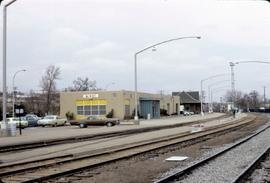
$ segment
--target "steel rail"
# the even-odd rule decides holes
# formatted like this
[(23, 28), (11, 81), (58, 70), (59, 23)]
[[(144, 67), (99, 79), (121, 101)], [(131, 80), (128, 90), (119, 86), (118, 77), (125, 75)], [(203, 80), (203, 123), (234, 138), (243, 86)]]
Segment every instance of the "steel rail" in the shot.
[[(71, 154), (62, 156), (54, 156), (54, 157), (28, 161), (18, 163), (14, 163), (2, 166), (0, 166), (0, 171), (1, 169), (2, 173), (0, 173), (0, 177), (3, 176), (10, 175), (16, 173), (30, 170), (43, 167), (46, 166), (51, 166), (56, 164), (60, 164), (67, 163), (72, 161), (81, 160), (86, 158), (90, 158), (103, 155), (110, 154), (114, 152), (120, 151), (128, 149), (127, 147), (123, 147), (122, 144), (119, 149), (106, 150), (106, 148), (103, 150), (99, 150), (103, 153), (97, 153), (85, 152), (82, 154), (89, 154), (91, 155), (76, 157), (78, 158), (68, 159), (70, 160), (59, 161), (55, 163), (45, 164), (44, 165), (31, 167), (25, 168), (18, 170), (18, 169), (13, 171), (13, 170), (7, 172), (3, 172), (3, 168), (11, 168), (15, 166), (17, 166), (31, 164), (38, 162), (46, 161), (51, 160), (62, 158), (70, 157), (75, 156)], [(154, 139), (147, 141), (144, 142), (146, 143), (140, 143), (137, 145), (131, 144), (131, 147), (128, 148), (133, 148), (139, 147), (143, 145), (147, 145), (160, 142), (162, 141), (166, 141), (175, 139), (192, 135), (188, 132), (189, 133), (182, 133), (177, 135), (173, 135), (160, 138)], [(209, 130), (225, 127), (233, 124), (228, 123), (226, 124), (219, 125), (216, 127), (210, 127)], [(240, 122), (238, 121), (234, 122), (232, 123), (234, 124)], [(75, 155), (78, 156), (78, 154)]]
[[(14, 176), (15, 173), (19, 173), (24, 172), (31, 170), (37, 170), (37, 168), (47, 167), (56, 165), (60, 165), (66, 163), (72, 162), (85, 159), (90, 158), (96, 157), (104, 155), (110, 155), (110, 154), (123, 151), (141, 147), (158, 143), (167, 142), (170, 140), (176, 139), (178, 140), (177, 142), (169, 143), (165, 145), (161, 145), (160, 147), (156, 147), (140, 152), (136, 152), (130, 155), (125, 156), (118, 158), (112, 159), (108, 161), (103, 162), (92, 165), (77, 168), (48, 175), (27, 181), (24, 182), (37, 182), (46, 180), (54, 178), (61, 176), (67, 175), (71, 173), (75, 173), (84, 169), (91, 168), (92, 168), (113, 162), (128, 158), (133, 156), (138, 155), (145, 153), (162, 148), (170, 146), (181, 143), (183, 143), (191, 141), (198, 139), (202, 141), (204, 139), (201, 137), (208, 137), (206, 136), (217, 134), (227, 130), (233, 130), (230, 128), (238, 128), (244, 126), (248, 123), (254, 121), (255, 117), (254, 119), (250, 120), (247, 122), (239, 124), (239, 122), (243, 122), (247, 119), (237, 120), (229, 124), (225, 124), (218, 126), (220, 127), (213, 128), (213, 127), (208, 131), (203, 131), (191, 134), (189, 133), (184, 134), (175, 136), (170, 138), (166, 137), (160, 140), (160, 139), (151, 142), (147, 142), (143, 144), (139, 144), (131, 147), (123, 147), (119, 149), (115, 149), (103, 152), (104, 153), (98, 153), (75, 158), (57, 162), (49, 164), (27, 168), (24, 168), (20, 170), (10, 171), (1, 173), (0, 176), (2, 178), (6, 176), (10, 175)], [(181, 137), (191, 136), (189, 135), (197, 135), (197, 137), (191, 139), (179, 141), (180, 136)], [(220, 128), (224, 128), (227, 127), (226, 129), (220, 130), (218, 129)], [(238, 126), (233, 126), (233, 125), (237, 125)], [(205, 133), (207, 134), (202, 134)], [(198, 135), (201, 134), (203, 135)]]
[(227, 148), (226, 149), (219, 152), (211, 156), (191, 165), (186, 168), (175, 173), (171, 175), (169, 175), (161, 179), (154, 182), (155, 183), (164, 183), (169, 182), (184, 176), (185, 175), (189, 174), (197, 168), (213, 160), (223, 154), (240, 145), (244, 143), (263, 132), (269, 128), (270, 128), (270, 125), (268, 125), (268, 126), (254, 134), (249, 136), (238, 142)]
[(260, 161), (264, 161), (262, 160), (269, 155), (270, 151), (270, 146), (269, 146), (258, 156), (257, 157), (253, 162), (251, 162), (237, 177), (230, 183), (239, 183), (241, 182), (252, 173), (256, 166), (262, 162)]
[(77, 136), (68, 138), (55, 139), (51, 140), (45, 140), (36, 142), (17, 144), (5, 146), (0, 146), (0, 153), (4, 153), (8, 152), (24, 150), (45, 147), (62, 144), (73, 143), (86, 141), (93, 140), (98, 140), (104, 138), (113, 137), (117, 136), (130, 135), (148, 132), (166, 129), (179, 127), (186, 126), (199, 123), (204, 123), (215, 120), (227, 117), (230, 115), (224, 115), (217, 117), (213, 118), (194, 121), (185, 123), (181, 123), (169, 125), (165, 125), (153, 127), (147, 127), (139, 129), (132, 129), (123, 131), (94, 134), (81, 136)]

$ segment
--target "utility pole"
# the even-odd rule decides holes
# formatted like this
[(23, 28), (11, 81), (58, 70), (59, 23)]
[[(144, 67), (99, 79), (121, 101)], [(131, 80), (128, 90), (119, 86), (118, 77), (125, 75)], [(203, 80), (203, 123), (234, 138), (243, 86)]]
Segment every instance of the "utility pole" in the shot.
[(191, 36), (187, 37), (180, 37), (167, 40), (154, 44), (143, 49), (139, 51), (134, 54), (134, 90), (135, 88), (134, 95), (135, 113), (134, 120), (134, 124), (140, 124), (139, 120), (138, 111), (138, 107), (139, 103), (138, 98), (137, 81), (137, 55), (147, 50), (152, 49), (152, 51), (154, 51), (156, 50), (156, 46), (161, 45), (166, 43), (175, 41), (183, 39), (201, 39), (201, 37), (199, 36)]
[(266, 108), (266, 99), (265, 92), (266, 86), (263, 86), (264, 90), (264, 111)]
[(231, 73), (231, 91), (232, 101), (231, 101), (232, 103), (232, 107), (230, 108), (234, 109), (235, 105), (234, 107), (235, 97), (235, 86), (234, 73), (234, 69), (235, 63), (231, 62), (230, 61)]
[(204, 100), (203, 93), (203, 80), (201, 80), (201, 116), (204, 116), (203, 105), (203, 98)]
[(2, 114), (4, 127), (6, 130), (7, 135), (8, 133), (8, 123), (6, 119), (7, 103), (7, 94), (6, 77), (6, 69), (7, 65), (6, 63), (7, 47), (6, 42), (7, 44), (7, 7), (14, 3), (17, 0), (12, 0), (3, 6), (3, 27), (2, 36), (3, 41), (2, 50), (3, 51), (2, 53), (3, 69), (2, 67), (3, 73), (2, 71), (3, 75), (2, 81), (3, 89), (3, 95)]

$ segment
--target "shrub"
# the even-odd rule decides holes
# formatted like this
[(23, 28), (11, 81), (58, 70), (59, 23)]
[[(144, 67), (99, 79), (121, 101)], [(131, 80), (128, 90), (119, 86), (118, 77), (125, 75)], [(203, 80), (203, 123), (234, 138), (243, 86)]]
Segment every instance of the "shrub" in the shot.
[(69, 111), (68, 112), (67, 111), (65, 115), (68, 120), (73, 120), (74, 118), (74, 113)]
[(113, 118), (113, 109), (105, 116), (108, 118)]
[(168, 116), (167, 110), (165, 109), (160, 109), (160, 115), (163, 116)]

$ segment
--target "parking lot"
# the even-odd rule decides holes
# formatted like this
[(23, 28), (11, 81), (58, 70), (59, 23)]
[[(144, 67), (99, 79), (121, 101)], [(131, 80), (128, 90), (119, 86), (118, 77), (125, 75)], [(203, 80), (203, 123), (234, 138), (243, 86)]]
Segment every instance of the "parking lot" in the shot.
[(32, 127), (26, 128), (22, 131), (22, 135), (19, 135), (18, 129), (16, 137), (1, 137), (0, 146), (4, 146), (6, 145), (23, 143), (55, 139), (60, 139), (64, 138), (82, 136), (92, 134), (96, 134), (121, 131), (132, 129), (136, 129), (154, 126), (158, 126), (169, 125), (180, 123), (187, 123), (193, 121), (204, 119), (212, 118), (224, 115), (220, 113), (214, 113), (212, 114), (208, 114), (204, 116), (196, 115), (190, 116), (172, 117), (157, 119), (148, 120), (144, 120), (140, 121), (140, 125), (134, 125), (133, 121), (121, 121), (120, 125), (115, 126), (111, 127), (101, 126), (90, 126), (87, 128), (80, 128), (76, 126), (72, 126), (44, 127)]

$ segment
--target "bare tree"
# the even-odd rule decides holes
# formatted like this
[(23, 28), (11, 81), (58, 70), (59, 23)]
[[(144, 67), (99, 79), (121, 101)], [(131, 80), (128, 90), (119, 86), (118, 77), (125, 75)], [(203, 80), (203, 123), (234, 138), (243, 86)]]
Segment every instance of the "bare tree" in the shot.
[(27, 98), (25, 98), (24, 106), (25, 105), (27, 111), (31, 113), (38, 114), (36, 115), (42, 116), (46, 113), (45, 110), (46, 103), (45, 98), (46, 98), (44, 93), (36, 93), (36, 92), (32, 90), (31, 89)]
[(250, 104), (251, 102), (250, 107), (254, 109), (256, 108), (259, 108), (260, 106), (261, 100), (259, 94), (256, 90), (251, 91), (249, 94), (249, 96), (251, 100)]
[(90, 81), (88, 77), (84, 78), (78, 77), (77, 79), (73, 81), (73, 86), (68, 88), (69, 91), (95, 91), (100, 90), (96, 85), (96, 81)]
[[(242, 97), (243, 95), (244, 94), (240, 91), (235, 91), (234, 100), (237, 105), (238, 103)], [(232, 102), (232, 96), (233, 96), (231, 91), (227, 91), (225, 95), (225, 100), (228, 102)]]
[(51, 66), (48, 66), (41, 80), (40, 85), (46, 97), (46, 103), (45, 110), (47, 114), (50, 112), (51, 108), (52, 101), (53, 97), (56, 92), (56, 80), (61, 79), (59, 78), (60, 74), (60, 68), (53, 65), (49, 65)]
[[(255, 109), (260, 107), (262, 103), (262, 101), (261, 97), (257, 91), (255, 89), (248, 94), (243, 94), (242, 92), (238, 91), (236, 91), (235, 96), (235, 104), (240, 108), (244, 108), (248, 109), (250, 108)], [(230, 91), (228, 91), (225, 96), (225, 98), (227, 102), (231, 102), (232, 100), (232, 95)]]

